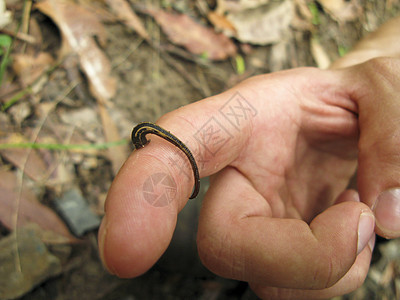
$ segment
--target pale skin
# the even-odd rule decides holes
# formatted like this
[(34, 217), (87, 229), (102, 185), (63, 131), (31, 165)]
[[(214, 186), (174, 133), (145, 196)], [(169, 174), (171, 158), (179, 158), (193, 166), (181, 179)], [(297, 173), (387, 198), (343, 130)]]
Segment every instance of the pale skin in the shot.
[[(198, 251), (204, 265), (218, 275), (248, 282), (260, 297), (270, 299), (295, 299), (326, 298), (350, 292), (362, 284), (368, 271), (375, 236), (374, 232), (388, 238), (400, 237), (400, 199), (391, 196), (400, 194), (395, 188), (400, 188), (400, 60), (387, 58), (374, 60), (349, 68), (334, 70), (303, 68), (254, 77), (223, 93), (186, 106), (166, 114), (156, 123), (172, 132), (192, 148), (197, 161), (204, 161), (199, 167), (201, 177), (211, 176), (211, 185), (203, 201), (198, 230)], [(111, 272), (121, 277), (134, 277), (143, 274), (156, 262), (169, 245), (179, 212), (187, 202), (193, 188), (193, 177), (188, 178), (165, 160), (169, 157), (184, 160), (174, 146), (157, 137), (152, 137), (152, 142), (142, 149), (131, 154), (115, 179), (110, 189), (106, 203), (106, 214), (99, 231), (99, 243), (102, 260)], [(218, 110), (238, 91), (257, 111), (257, 115), (240, 124), (240, 130), (231, 130), (232, 139), (213, 155), (203, 150), (194, 137), (199, 128), (212, 116), (223, 122)], [(154, 207), (144, 200), (142, 193), (143, 181), (156, 172), (168, 173), (178, 185), (173, 201), (164, 207)], [(358, 165), (358, 192), (345, 189)], [(377, 204), (379, 195), (388, 190), (393, 192), (386, 193)], [(190, 165), (186, 163), (186, 174), (191, 174)]]

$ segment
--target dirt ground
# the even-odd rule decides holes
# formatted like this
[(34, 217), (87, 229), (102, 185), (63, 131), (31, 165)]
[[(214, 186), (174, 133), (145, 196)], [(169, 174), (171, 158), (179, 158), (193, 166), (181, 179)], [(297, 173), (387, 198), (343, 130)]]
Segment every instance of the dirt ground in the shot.
[[(164, 114), (181, 106), (221, 92), (250, 76), (301, 66), (317, 66), (320, 62), (313, 50), (311, 41), (317, 40), (331, 62), (350, 49), (361, 38), (389, 19), (400, 14), (400, 0), (362, 0), (343, 2), (358, 2), (362, 10), (357, 17), (350, 20), (338, 20), (317, 1), (308, 1), (305, 7), (317, 9), (311, 21), (298, 12), (300, 21), (292, 26), (282, 42), (259, 45), (241, 42), (233, 38), (245, 67), (241, 72), (237, 58), (232, 57), (219, 61), (210, 60), (173, 44), (151, 15), (143, 13), (136, 5), (132, 6), (144, 24), (153, 42), (148, 42), (117, 19), (103, 16), (102, 23), (106, 31), (106, 44), (100, 46), (111, 63), (111, 76), (116, 79), (116, 94), (109, 99), (108, 113), (121, 139), (128, 139), (133, 126), (142, 121), (154, 121)], [(61, 268), (54, 276), (50, 276), (22, 295), (19, 299), (102, 299), (106, 300), (161, 299), (257, 299), (245, 283), (224, 279), (214, 275), (205, 269), (197, 258), (195, 241), (196, 231), (196, 220), (203, 196), (207, 188), (207, 179), (203, 179), (200, 196), (186, 207), (180, 216), (178, 226), (172, 244), (158, 264), (143, 276), (135, 279), (120, 279), (107, 273), (101, 265), (97, 249), (97, 228), (90, 230), (81, 236), (78, 243), (46, 243), (46, 247), (60, 262)], [(74, 129), (70, 136), (73, 143), (110, 142), (104, 133), (104, 120), (100, 115), (98, 101), (89, 88), (90, 81), (74, 59), (70, 65), (64, 60), (53, 68), (38, 91), (30, 90), (14, 104), (1, 112), (2, 138), (8, 138), (15, 134), (23, 135), (28, 138), (42, 125), (39, 136), (45, 143), (47, 135), (59, 137), (63, 142), (73, 123)], [(107, 191), (115, 174), (110, 156), (114, 148), (96, 151), (44, 150), (39, 151), (49, 165), (56, 160), (57, 167), (63, 166), (68, 176), (60, 182), (60, 177), (48, 176), (46, 180), (36, 180), (27, 175), (22, 176), (24, 182), (42, 203), (60, 215), (54, 202), (71, 188), (78, 188), (94, 214), (101, 219), (103, 205)], [(386, 241), (378, 239), (370, 274), (362, 287), (353, 293), (336, 299), (400, 299), (400, 246), (398, 241)], [(55, 60), (60, 56), (62, 38), (60, 29), (51, 17), (33, 7), (29, 18), (34, 19), (43, 37), (42, 43), (35, 46), (35, 51), (49, 52)], [(214, 0), (200, 1), (190, 0), (142, 1), (138, 4), (158, 6), (169, 11), (174, 10), (188, 15), (211, 28), (213, 26), (199, 9), (198, 2), (206, 3), (211, 11), (217, 6)], [(11, 98), (3, 91), (10, 86), (12, 96), (31, 85), (23, 82), (19, 73), (9, 65), (0, 96), (3, 106)], [(1, 158), (2, 169), (17, 174), (21, 166), (3, 150)], [(23, 5), (17, 1), (5, 1), (17, 21), (23, 17)], [(59, 103), (48, 112), (44, 124), (40, 123), (42, 119), (44, 106), (55, 101)], [(25, 46), (19, 39), (14, 45), (10, 57), (22, 52)], [(2, 238), (9, 236), (14, 231), (5, 224), (2, 228)], [(103, 1), (98, 1), (106, 12), (110, 9)]]

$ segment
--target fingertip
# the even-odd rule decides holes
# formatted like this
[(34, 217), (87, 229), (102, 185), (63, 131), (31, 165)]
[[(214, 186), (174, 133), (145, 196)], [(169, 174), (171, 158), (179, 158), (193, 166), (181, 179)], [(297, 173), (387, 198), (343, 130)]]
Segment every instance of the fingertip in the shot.
[(356, 190), (350, 189), (348, 190), (346, 190), (339, 195), (335, 202), (335, 204), (337, 204), (350, 201), (355, 202), (360, 202), (360, 198), (358, 193)]
[(358, 228), (358, 232), (357, 251), (357, 255), (367, 246), (371, 239), (374, 234), (375, 221), (375, 217), (374, 216), (371, 212), (367, 211), (368, 212), (363, 212), (360, 214)]
[(378, 233), (382, 235), (387, 238), (395, 238), (400, 236), (400, 188), (392, 188), (381, 193), (377, 198), (377, 200), (373, 207), (373, 210), (375, 214)]
[(109, 273), (114, 274), (116, 273), (107, 265), (107, 263), (104, 251), (105, 242), (107, 234), (107, 223), (106, 216), (104, 216), (99, 228), (98, 235), (98, 242), (99, 254), (101, 261), (103, 265)]
[(110, 273), (122, 278), (131, 278), (139, 276), (143, 274), (151, 268), (162, 254), (164, 250), (159, 247), (150, 245), (152, 241), (146, 241), (140, 234), (136, 234), (124, 225), (128, 224), (124, 222), (119, 223), (115, 222), (108, 223), (107, 220), (101, 224), (103, 225), (99, 234), (99, 238), (100, 256), (104, 266)]

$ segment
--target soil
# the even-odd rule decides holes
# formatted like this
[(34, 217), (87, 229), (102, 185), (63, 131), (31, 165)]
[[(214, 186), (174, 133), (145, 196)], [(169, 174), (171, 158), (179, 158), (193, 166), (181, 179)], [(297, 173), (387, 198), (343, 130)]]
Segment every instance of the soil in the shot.
[[(285, 54), (280, 61), (276, 61), (273, 46), (253, 46), (237, 44), (242, 52), (246, 68), (244, 74), (238, 74), (233, 59), (217, 62), (205, 61), (202, 65), (196, 56), (172, 55), (175, 64), (179, 64), (200, 82), (200, 87), (195, 87), (170, 64), (166, 62), (156, 49), (118, 22), (105, 22), (108, 40), (104, 50), (111, 61), (113, 68), (112, 73), (117, 79), (118, 91), (113, 100), (111, 115), (117, 123), (121, 137), (129, 137), (132, 126), (142, 121), (155, 121), (164, 114), (179, 107), (225, 90), (249, 76), (296, 67), (316, 65), (310, 50), (310, 39), (316, 35), (332, 60), (340, 56), (340, 51), (347, 51), (361, 38), (392, 17), (400, 14), (400, 0), (361, 0), (363, 11), (361, 17), (349, 22), (339, 23), (317, 3), (319, 11), (319, 23), (310, 31), (294, 30), (285, 47)], [(245, 283), (224, 279), (212, 274), (201, 265), (196, 253), (195, 237), (196, 233), (196, 220), (202, 197), (207, 187), (207, 180), (203, 180), (201, 195), (182, 212), (172, 244), (158, 264), (143, 276), (135, 279), (120, 279), (107, 273), (101, 265), (97, 249), (97, 234), (96, 230), (87, 233), (83, 238), (83, 242), (75, 245), (49, 245), (50, 251), (62, 260), (63, 266), (61, 274), (43, 283), (21, 298), (25, 300), (54, 299), (118, 299), (122, 300), (145, 299), (257, 299)], [(113, 178), (110, 161), (104, 156), (99, 156), (94, 163), (95, 167), (74, 164), (76, 176), (74, 180), (93, 209), (101, 214), (101, 206)], [(91, 96), (85, 81), (82, 75), (83, 83), (70, 93), (58, 108), (56, 115), (72, 114), (75, 110), (86, 107), (98, 114), (95, 101)], [(362, 288), (351, 294), (336, 299), (379, 299), (386, 295), (391, 300), (399, 295), (399, 286), (392, 285), (384, 287), (368, 279)], [(41, 93), (43, 101), (49, 101), (65, 93), (65, 88), (71, 81), (65, 68), (61, 65), (51, 75), (49, 82), (45, 84)], [(38, 12), (33, 12), (32, 17), (37, 19), (46, 36), (44, 50), (49, 50), (56, 58), (61, 41), (58, 29), (49, 19)], [(161, 46), (168, 46), (169, 42), (150, 17), (141, 15), (157, 44)], [(53, 198), (58, 195), (59, 190), (46, 187), (41, 191), (43, 202), (52, 206)], [(185, 9), (194, 9), (196, 0), (190, 0), (183, 4), (179, 1), (166, 1)], [(102, 136), (98, 119), (91, 130), (95, 135)], [(378, 244), (373, 263), (379, 262), (382, 256)], [(35, 123), (33, 119), (26, 119), (22, 127), (28, 127)], [(210, 0), (211, 7), (216, 4)], [(399, 281), (399, 277), (390, 282)], [(388, 242), (379, 240), (383, 244)]]

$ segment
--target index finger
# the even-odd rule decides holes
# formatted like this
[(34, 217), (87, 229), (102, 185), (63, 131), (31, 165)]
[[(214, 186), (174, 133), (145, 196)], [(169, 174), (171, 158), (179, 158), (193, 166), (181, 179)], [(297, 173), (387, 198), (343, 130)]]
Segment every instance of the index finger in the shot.
[[(99, 231), (99, 243), (102, 260), (109, 270), (121, 277), (134, 277), (146, 272), (159, 258), (169, 245), (176, 223), (178, 213), (186, 203), (193, 188), (194, 176), (189, 160), (179, 148), (155, 135), (149, 135), (150, 143), (143, 148), (131, 154), (117, 175), (109, 191), (105, 207), (106, 213)], [(234, 160), (251, 134), (252, 120), (257, 114), (253, 104), (248, 101), (251, 91), (240, 93), (231, 90), (219, 95), (178, 109), (162, 117), (157, 123), (174, 135), (190, 149), (197, 163), (201, 177), (217, 172)]]

